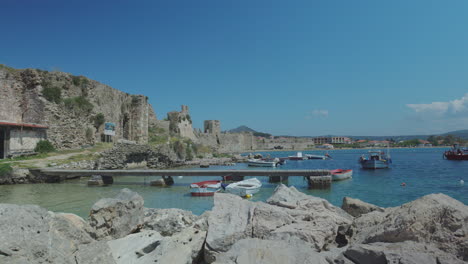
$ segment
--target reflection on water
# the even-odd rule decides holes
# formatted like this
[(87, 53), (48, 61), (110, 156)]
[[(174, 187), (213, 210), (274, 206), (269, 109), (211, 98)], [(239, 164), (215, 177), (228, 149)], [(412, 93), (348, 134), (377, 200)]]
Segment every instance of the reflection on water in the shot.
[[(392, 150), (393, 165), (391, 169), (383, 170), (361, 170), (356, 160), (365, 150), (339, 150), (329, 151), (333, 160), (320, 160), (288, 161), (286, 165), (278, 169), (322, 169), (349, 168), (354, 170), (352, 179), (333, 183), (331, 188), (326, 190), (308, 190), (306, 181), (301, 177), (290, 177), (288, 183), (303, 192), (324, 198), (336, 205), (340, 206), (344, 196), (358, 198), (371, 203), (386, 207), (399, 205), (430, 193), (444, 193), (468, 205), (468, 184), (460, 185), (460, 178), (468, 183), (468, 161), (448, 161), (441, 158), (444, 149), (434, 149), (406, 149)], [(192, 211), (196, 214), (200, 214), (213, 207), (213, 197), (191, 197), (189, 193), (189, 183), (210, 179), (214, 177), (174, 177), (176, 183), (170, 187), (158, 187), (148, 186), (149, 182), (158, 177), (116, 177), (113, 185), (102, 187), (90, 187), (86, 186), (87, 178), (73, 180), (58, 184), (44, 184), (6, 185), (0, 186), (0, 203), (37, 204), (52, 211), (69, 212), (77, 214), (86, 218), (92, 205), (101, 198), (113, 197), (123, 188), (129, 188), (139, 193), (145, 200), (145, 207), (162, 208), (179, 208)], [(253, 197), (251, 201), (264, 201), (271, 195), (277, 184), (268, 183), (268, 177), (257, 177), (264, 183), (261, 191)], [(215, 166), (204, 170), (217, 169), (247, 169), (246, 164), (239, 164), (234, 167)], [(282, 157), (295, 154), (293, 152), (270, 152), (272, 157)], [(303, 152), (309, 153), (324, 154), (319, 151)], [(405, 187), (400, 186), (402, 182), (406, 183)]]

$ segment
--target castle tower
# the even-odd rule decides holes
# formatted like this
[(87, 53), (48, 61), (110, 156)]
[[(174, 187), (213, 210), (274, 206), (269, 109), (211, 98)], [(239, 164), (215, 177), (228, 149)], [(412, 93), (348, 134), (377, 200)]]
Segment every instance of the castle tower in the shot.
[(219, 135), (221, 132), (220, 125), (220, 121), (218, 120), (205, 120), (204, 123), (204, 133), (211, 134)]

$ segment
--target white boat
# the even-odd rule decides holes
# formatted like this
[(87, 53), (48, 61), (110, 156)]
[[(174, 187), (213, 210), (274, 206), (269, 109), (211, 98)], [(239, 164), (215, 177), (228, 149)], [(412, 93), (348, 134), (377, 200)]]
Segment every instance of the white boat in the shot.
[(258, 179), (254, 178), (250, 178), (239, 182), (232, 183), (227, 186), (226, 185), (225, 191), (232, 194), (238, 195), (243, 197), (248, 195), (252, 195), (258, 192), (259, 192), (260, 189), (262, 185), (260, 181)]
[(308, 159), (321, 159), (323, 160), (331, 158), (331, 156), (327, 154), (323, 155), (322, 155), (307, 154), (304, 156)]
[(267, 161), (259, 159), (248, 159), (248, 166), (263, 167), (276, 167), (279, 161)]
[(298, 152), (297, 151), (296, 156), (289, 156), (288, 159), (291, 160), (303, 160), (307, 159), (307, 158), (303, 156), (302, 152)]
[(348, 179), (352, 178), (352, 174), (354, 172), (351, 170), (335, 169), (330, 171), (332, 175), (332, 181), (336, 181)]
[(192, 196), (213, 196), (215, 192), (219, 191), (221, 188), (221, 181), (205, 181), (201, 182), (193, 183), (190, 186), (190, 191)]

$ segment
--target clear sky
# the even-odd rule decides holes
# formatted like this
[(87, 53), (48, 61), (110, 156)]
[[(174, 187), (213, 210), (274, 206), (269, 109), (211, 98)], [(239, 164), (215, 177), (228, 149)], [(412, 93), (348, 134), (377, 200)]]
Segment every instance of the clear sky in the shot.
[(167, 112), (180, 109), (181, 103), (189, 106), (195, 127), (201, 127), (204, 119), (220, 119), (223, 130), (246, 125), (256, 130), (281, 135), (375, 135), (428, 134), (468, 128), (468, 0), (436, 1), (429, 0), (359, 1), (343, 1), (209, 0), (126, 1), (0, 0), (0, 63), (17, 68), (39, 68), (47, 70), (58, 70), (88, 77), (129, 93), (148, 95), (159, 119), (164, 118)]

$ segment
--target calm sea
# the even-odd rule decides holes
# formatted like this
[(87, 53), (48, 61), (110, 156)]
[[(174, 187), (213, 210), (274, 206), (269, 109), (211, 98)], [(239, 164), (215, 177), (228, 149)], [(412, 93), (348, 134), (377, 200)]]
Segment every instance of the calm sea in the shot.
[[(400, 205), (430, 193), (444, 193), (468, 205), (468, 161), (451, 161), (442, 159), (442, 153), (446, 150), (439, 148), (418, 148), (416, 149), (391, 149), (393, 163), (390, 169), (378, 170), (362, 170), (357, 162), (358, 158), (369, 150), (332, 150), (327, 152), (334, 158), (330, 160), (318, 160), (288, 161), (284, 166), (271, 169), (353, 169), (353, 179), (337, 182), (333, 182), (331, 188), (326, 190), (308, 190), (306, 181), (301, 177), (289, 177), (288, 185), (293, 186), (305, 193), (323, 198), (340, 207), (344, 196), (348, 196), (381, 206), (386, 207)], [(214, 178), (210, 177), (187, 177), (181, 178), (175, 177), (176, 182), (174, 186), (164, 188), (148, 186), (151, 177), (116, 177), (114, 185), (103, 187), (90, 187), (86, 185), (87, 178), (69, 181), (59, 184), (0, 185), (0, 203), (31, 204), (36, 204), (55, 212), (68, 212), (77, 214), (83, 217), (87, 216), (92, 205), (99, 199), (105, 197), (113, 197), (123, 188), (129, 188), (137, 192), (145, 198), (145, 207), (162, 208), (181, 208), (199, 214), (211, 209), (213, 205), (213, 197), (190, 197), (188, 186), (191, 182), (195, 182)], [(268, 177), (257, 177), (264, 183), (261, 191), (253, 197), (251, 201), (264, 201), (271, 195), (277, 185), (268, 183)], [(219, 169), (248, 169), (246, 163), (228, 167), (214, 166), (202, 170)], [(273, 157), (283, 157), (295, 154), (297, 152), (261, 152), (265, 155), (269, 154)], [(304, 154), (325, 154), (325, 151), (303, 151)], [(465, 184), (461, 185), (460, 180), (464, 180)], [(404, 182), (406, 186), (400, 186)]]

